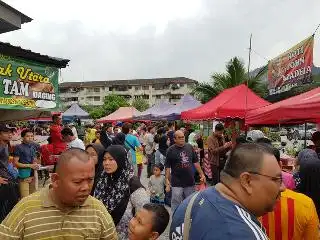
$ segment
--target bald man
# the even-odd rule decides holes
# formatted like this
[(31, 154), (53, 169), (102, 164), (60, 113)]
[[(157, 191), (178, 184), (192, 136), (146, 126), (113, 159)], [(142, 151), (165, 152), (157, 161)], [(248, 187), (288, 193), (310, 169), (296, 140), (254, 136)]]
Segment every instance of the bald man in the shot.
[(93, 160), (88, 156), (86, 152), (80, 149), (71, 149), (61, 154), (60, 158), (56, 167), (56, 172), (51, 175), (52, 184), (31, 195), (27, 198), (23, 198), (15, 207), (0, 226), (0, 239), (23, 239), (25, 240), (49, 238), (53, 240), (58, 239), (93, 239), (114, 240), (118, 238), (112, 218), (102, 203), (89, 195), (91, 191), (93, 183), (95, 171)]
[(172, 192), (171, 205), (172, 213), (176, 209), (181, 202), (195, 191), (194, 166), (198, 172), (200, 176), (200, 181), (205, 183), (206, 179), (205, 176), (201, 168), (199, 163), (198, 156), (195, 152), (192, 145), (185, 143), (185, 138), (184, 134), (180, 129), (174, 133), (174, 138), (175, 144), (167, 150), (165, 167), (166, 165), (166, 191), (169, 192), (172, 187)]

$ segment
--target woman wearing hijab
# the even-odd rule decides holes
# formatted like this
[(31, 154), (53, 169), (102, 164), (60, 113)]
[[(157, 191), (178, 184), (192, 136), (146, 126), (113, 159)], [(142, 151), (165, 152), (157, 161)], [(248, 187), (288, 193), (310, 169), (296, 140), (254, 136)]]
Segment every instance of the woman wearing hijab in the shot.
[(319, 159), (317, 154), (314, 150), (310, 149), (303, 149), (298, 155), (295, 168), (295, 173), (294, 171), (293, 176), (295, 181), (296, 189), (299, 189), (299, 186), (301, 182), (300, 173), (300, 166), (304, 163), (311, 161), (318, 161)]
[(103, 170), (103, 160), (105, 149), (103, 145), (101, 144), (91, 144), (86, 147), (86, 151), (90, 157), (94, 160), (95, 164), (95, 174), (94, 183), (92, 189), (91, 194), (93, 197), (94, 190), (96, 187), (98, 181)]
[(312, 159), (314, 160), (310, 160), (302, 162), (301, 162), (299, 175), (300, 175), (301, 182), (297, 190), (311, 198), (315, 204), (317, 211), (319, 217), (320, 215), (320, 160), (318, 159)]
[(138, 171), (136, 170), (138, 169), (133, 169), (137, 167), (136, 166), (132, 161), (132, 155), (130, 149), (125, 145), (125, 141), (126, 135), (124, 133), (120, 132), (113, 138), (113, 145), (120, 145), (124, 147), (127, 152), (127, 158), (130, 165), (130, 175), (133, 176), (135, 172), (135, 170)]
[(113, 145), (120, 145), (125, 146), (125, 141), (126, 135), (124, 133), (120, 132), (118, 134), (117, 133), (113, 139)]
[(130, 175), (130, 165), (127, 158), (127, 151), (122, 145), (113, 145), (108, 147), (104, 154), (103, 165), (104, 170), (101, 175), (93, 195), (104, 204), (113, 218), (115, 224), (119, 235), (119, 239), (128, 239), (128, 225), (130, 220), (136, 211), (143, 207), (143, 205), (149, 202), (149, 197), (139, 179)]

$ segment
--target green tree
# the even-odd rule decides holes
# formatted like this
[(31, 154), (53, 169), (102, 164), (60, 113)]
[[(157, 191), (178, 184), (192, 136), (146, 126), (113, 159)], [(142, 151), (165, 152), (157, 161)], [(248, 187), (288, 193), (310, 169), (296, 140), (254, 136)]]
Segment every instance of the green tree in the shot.
[(97, 106), (99, 107), (94, 107), (89, 113), (91, 118), (94, 119), (98, 119), (103, 117), (107, 115), (104, 113), (106, 113), (104, 108), (102, 107), (104, 106)]
[(131, 107), (135, 107), (138, 111), (142, 112), (146, 110), (150, 107), (149, 104), (149, 102), (145, 99), (141, 98), (137, 98), (133, 100), (131, 105), (133, 106)]
[(194, 87), (192, 91), (198, 99), (204, 103), (216, 96), (221, 92), (226, 89), (234, 87), (247, 82), (248, 80), (248, 87), (256, 93), (262, 97), (266, 96), (267, 92), (267, 84), (262, 80), (267, 70), (267, 66), (262, 68), (255, 74), (247, 74), (246, 68), (242, 60), (237, 57), (233, 57), (226, 65), (226, 73), (216, 73), (212, 74), (210, 82), (199, 83)]
[(110, 94), (106, 96), (105, 96), (103, 108), (104, 108), (105, 112), (106, 115), (110, 114), (115, 111), (120, 107), (125, 107), (129, 106), (129, 104), (127, 100), (122, 96), (121, 96), (114, 94)]
[(125, 98), (121, 96), (113, 94), (112, 94), (105, 96), (104, 103), (102, 106), (98, 106), (86, 105), (82, 106), (90, 115), (90, 117), (94, 119), (98, 119), (110, 114), (115, 111), (120, 107), (124, 107), (129, 106), (129, 104)]

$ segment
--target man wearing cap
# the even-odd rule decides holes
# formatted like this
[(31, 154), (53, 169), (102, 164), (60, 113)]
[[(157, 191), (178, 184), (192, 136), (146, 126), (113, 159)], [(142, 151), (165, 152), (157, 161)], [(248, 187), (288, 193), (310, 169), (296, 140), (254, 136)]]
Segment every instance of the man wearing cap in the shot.
[(9, 157), (8, 145), (10, 141), (12, 134), (12, 129), (1, 123), (0, 128), (0, 222), (2, 221), (15, 205), (19, 199), (18, 189), (18, 185), (13, 176), (10, 174), (8, 169), (9, 165), (8, 161)]

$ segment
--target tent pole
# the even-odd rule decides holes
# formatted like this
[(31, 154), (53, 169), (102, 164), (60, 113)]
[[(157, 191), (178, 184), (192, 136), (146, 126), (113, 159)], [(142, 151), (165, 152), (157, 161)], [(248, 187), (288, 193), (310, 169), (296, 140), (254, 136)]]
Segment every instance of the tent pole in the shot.
[(308, 147), (307, 146), (307, 135), (306, 137), (307, 133), (307, 122), (305, 122), (304, 125), (304, 148)]
[[(248, 60), (247, 77), (246, 84), (247, 88), (245, 102), (246, 106), (245, 104), (245, 111), (244, 122), (246, 123), (247, 110), (248, 96), (247, 97), (248, 93), (250, 73), (251, 58), (252, 46), (252, 33), (250, 34), (249, 45), (249, 49)], [(246, 127), (246, 133), (245, 133), (247, 136), (247, 129)]]

